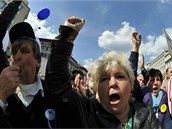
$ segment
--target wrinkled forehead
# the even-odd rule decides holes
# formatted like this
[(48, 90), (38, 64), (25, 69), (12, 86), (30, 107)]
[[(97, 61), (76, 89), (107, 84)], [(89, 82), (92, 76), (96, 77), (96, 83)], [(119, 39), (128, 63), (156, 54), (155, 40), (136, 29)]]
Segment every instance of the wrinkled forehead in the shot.
[(116, 64), (111, 66), (107, 67), (109, 66), (105, 67), (104, 71), (102, 71), (101, 75), (106, 74), (110, 74), (113, 70), (114, 73), (118, 73), (121, 72), (126, 73), (126, 71), (124, 67), (120, 65), (118, 65)]

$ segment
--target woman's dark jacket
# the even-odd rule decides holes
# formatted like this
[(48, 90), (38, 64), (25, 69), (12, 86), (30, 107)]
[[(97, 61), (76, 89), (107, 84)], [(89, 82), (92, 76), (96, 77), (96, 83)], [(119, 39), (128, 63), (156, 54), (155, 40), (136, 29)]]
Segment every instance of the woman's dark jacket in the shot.
[[(163, 94), (160, 102), (155, 112), (159, 113), (158, 114), (158, 118), (161, 125), (166, 129), (171, 129), (172, 127), (172, 121), (170, 117), (169, 109), (168, 108), (168, 104), (167, 95), (165, 91), (161, 89), (161, 90)], [(143, 102), (152, 106), (153, 108), (153, 102), (151, 92), (148, 92), (144, 97)], [(167, 107), (165, 111), (166, 112), (161, 112), (161, 109), (160, 109), (163, 104), (165, 104)]]

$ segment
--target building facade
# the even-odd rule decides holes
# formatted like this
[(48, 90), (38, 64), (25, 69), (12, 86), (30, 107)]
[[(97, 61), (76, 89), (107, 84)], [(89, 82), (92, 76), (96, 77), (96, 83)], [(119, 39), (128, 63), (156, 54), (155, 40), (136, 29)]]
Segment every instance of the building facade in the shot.
[[(40, 68), (40, 72), (44, 75), (45, 75), (45, 70), (47, 62), (47, 60), (51, 53), (51, 47), (52, 43), (56, 40), (51, 39), (39, 38), (41, 45), (41, 50), (42, 62), (41, 66), (43, 67)], [(81, 70), (84, 74), (85, 78), (87, 76), (87, 72), (88, 72), (86, 68), (85, 68), (81, 65), (71, 56), (69, 64), (69, 69), (71, 73), (72, 71), (78, 69), (76, 70)]]
[[(25, 18), (26, 20), (30, 11), (30, 9), (28, 5), (28, 1), (26, 0), (22, 0), (22, 1), (19, 7), (19, 10), (13, 19), (8, 29), (9, 29), (14, 25), (19, 22), (21, 22), (25, 20)], [(2, 13), (2, 12), (7, 5), (11, 2), (15, 0), (0, 0), (0, 13)]]
[(154, 68), (159, 69), (164, 76), (166, 70), (168, 67), (172, 67), (172, 57), (169, 52), (168, 50), (164, 50), (161, 54), (157, 56), (154, 60), (146, 65), (147, 69)]
[[(30, 11), (30, 8), (28, 6), (28, 1), (26, 0), (22, 0), (21, 3), (18, 8), (18, 12), (16, 14), (8, 27), (8, 30), (10, 30), (12, 26), (16, 24), (17, 23), (24, 21), (25, 21), (25, 18), (26, 20)], [(10, 2), (15, 1), (13, 0), (0, 0), (0, 14), (2, 13), (5, 8)], [(7, 46), (6, 52), (8, 53), (6, 54), (10, 56), (12, 54), (10, 53), (11, 43), (8, 41), (6, 41), (5, 43), (6, 45), (4, 46)]]

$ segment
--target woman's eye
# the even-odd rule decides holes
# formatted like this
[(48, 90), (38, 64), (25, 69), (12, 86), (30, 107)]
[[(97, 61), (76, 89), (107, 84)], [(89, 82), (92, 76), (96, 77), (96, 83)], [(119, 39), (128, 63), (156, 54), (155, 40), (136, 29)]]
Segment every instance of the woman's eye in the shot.
[(126, 78), (122, 75), (119, 75), (115, 77), (118, 79), (122, 79)]
[(102, 77), (100, 80), (100, 82), (103, 82), (109, 79), (108, 77)]

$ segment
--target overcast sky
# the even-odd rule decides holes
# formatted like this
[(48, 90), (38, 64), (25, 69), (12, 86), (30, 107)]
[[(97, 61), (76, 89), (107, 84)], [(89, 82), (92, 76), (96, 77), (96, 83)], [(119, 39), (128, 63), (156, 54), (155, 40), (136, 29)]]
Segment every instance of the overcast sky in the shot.
[[(75, 44), (72, 56), (81, 64), (85, 66), (99, 57), (103, 53), (108, 50), (113, 50), (119, 53), (124, 53), (128, 56), (130, 52), (132, 43), (131, 42), (131, 36), (132, 32), (137, 31), (142, 34), (142, 43), (140, 49), (140, 55), (145, 54), (146, 64), (153, 60), (157, 56), (164, 50), (168, 49), (166, 41), (164, 36), (163, 29), (165, 29), (172, 39), (172, 0), (28, 0), (30, 9), (30, 12), (27, 21), (32, 25), (35, 30), (37, 36), (41, 38), (48, 38), (53, 39), (58, 33), (58, 29), (59, 25), (63, 24), (65, 20), (71, 16), (75, 16), (86, 19), (86, 23), (75, 41)], [(50, 15), (47, 19), (43, 20), (38, 20), (37, 16), (38, 12), (47, 7), (50, 11)], [(42, 29), (38, 29), (39, 26)]]

